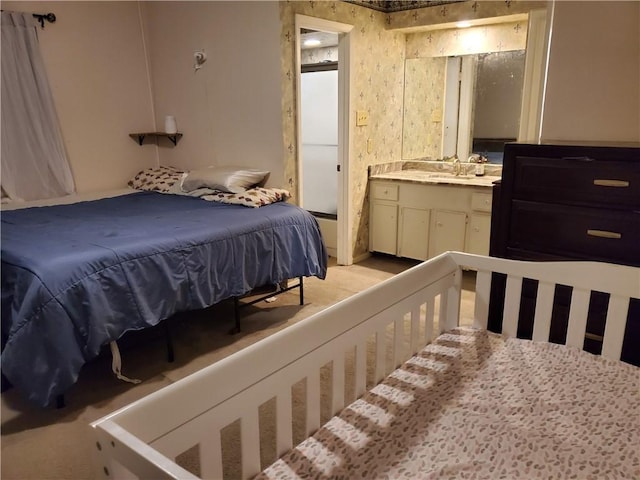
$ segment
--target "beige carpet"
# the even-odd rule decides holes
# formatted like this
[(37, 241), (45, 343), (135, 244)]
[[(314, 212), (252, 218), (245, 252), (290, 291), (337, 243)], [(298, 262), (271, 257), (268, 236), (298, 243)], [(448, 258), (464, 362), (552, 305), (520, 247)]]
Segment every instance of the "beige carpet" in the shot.
[[(4, 392), (1, 399), (1, 479), (84, 479), (93, 478), (89, 440), (89, 423), (135, 400), (177, 380), (304, 318), (414, 265), (413, 261), (377, 256), (348, 267), (337, 266), (332, 261), (325, 281), (311, 278), (305, 280), (305, 306), (299, 306), (297, 290), (277, 295), (276, 301), (272, 303), (262, 302), (244, 309), (242, 315), (242, 332), (233, 336), (227, 333), (233, 325), (232, 305), (227, 301), (208, 310), (175, 318), (169, 323), (174, 339), (176, 357), (174, 363), (167, 363), (164, 330), (160, 329), (135, 334), (120, 342), (124, 375), (144, 380), (138, 386), (119, 381), (111, 374), (110, 355), (105, 355), (84, 367), (78, 382), (66, 396), (67, 406), (62, 409), (38, 409), (26, 403), (15, 389)], [(473, 294), (470, 288), (472, 273), (467, 273), (462, 307), (463, 319), (470, 319), (469, 307)]]

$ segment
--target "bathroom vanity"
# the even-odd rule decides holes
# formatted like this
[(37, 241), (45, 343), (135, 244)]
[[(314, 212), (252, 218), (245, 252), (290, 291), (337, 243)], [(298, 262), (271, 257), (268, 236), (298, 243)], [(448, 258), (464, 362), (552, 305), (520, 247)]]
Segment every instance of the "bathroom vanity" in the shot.
[(390, 164), (372, 166), (369, 179), (370, 221), (369, 250), (413, 259), (425, 260), (446, 251), (451, 250), (488, 255), (489, 251), (493, 182), (499, 179), (500, 167), (486, 169), (487, 175), (476, 177), (473, 172), (475, 165), (462, 163), (458, 174), (454, 173), (454, 165), (449, 162), (397, 162)]

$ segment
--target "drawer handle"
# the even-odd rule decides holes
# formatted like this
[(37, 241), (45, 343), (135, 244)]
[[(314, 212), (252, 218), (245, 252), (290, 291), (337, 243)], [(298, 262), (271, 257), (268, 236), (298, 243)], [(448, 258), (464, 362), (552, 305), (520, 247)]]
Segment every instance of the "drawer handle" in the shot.
[(595, 160), (594, 159), (587, 156), (579, 156), (573, 157), (569, 156), (567, 157), (562, 157), (562, 160), (575, 161), (586, 161), (590, 162)]
[(622, 180), (604, 179), (594, 179), (593, 184), (598, 186), (615, 187), (628, 187), (630, 182)]
[(587, 231), (587, 235), (602, 238), (617, 239), (621, 239), (622, 235), (620, 233), (608, 231), (592, 229), (588, 229)]

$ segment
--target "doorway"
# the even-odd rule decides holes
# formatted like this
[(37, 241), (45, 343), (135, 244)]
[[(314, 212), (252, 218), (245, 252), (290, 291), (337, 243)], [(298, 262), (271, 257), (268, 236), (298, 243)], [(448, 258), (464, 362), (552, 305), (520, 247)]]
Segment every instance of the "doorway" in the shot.
[[(318, 220), (329, 254), (336, 257), (338, 264), (349, 265), (353, 262), (353, 254), (351, 226), (349, 176), (349, 156), (350, 146), (349, 133), (350, 47), (349, 33), (353, 26), (302, 15), (296, 15), (297, 97), (299, 101), (297, 111), (298, 179), (300, 205), (314, 214)], [(311, 40), (315, 36), (315, 42), (325, 40), (333, 45), (322, 47), (316, 43), (316, 47), (333, 49), (336, 58), (327, 57), (327, 51), (310, 58), (309, 48), (303, 47), (303, 40)], [(323, 116), (332, 117), (335, 124), (329, 131), (322, 131), (318, 121)], [(323, 103), (330, 104), (331, 108), (318, 109)], [(303, 65), (315, 64), (315, 68), (305, 66), (303, 74)], [(315, 88), (325, 88), (321, 92)]]

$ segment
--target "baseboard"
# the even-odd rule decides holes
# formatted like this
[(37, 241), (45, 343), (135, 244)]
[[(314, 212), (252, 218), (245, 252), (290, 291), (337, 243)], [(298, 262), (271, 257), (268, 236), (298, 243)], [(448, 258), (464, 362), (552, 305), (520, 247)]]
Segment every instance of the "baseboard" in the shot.
[(363, 261), (372, 256), (370, 252), (367, 252), (354, 258), (353, 263), (358, 263)]

